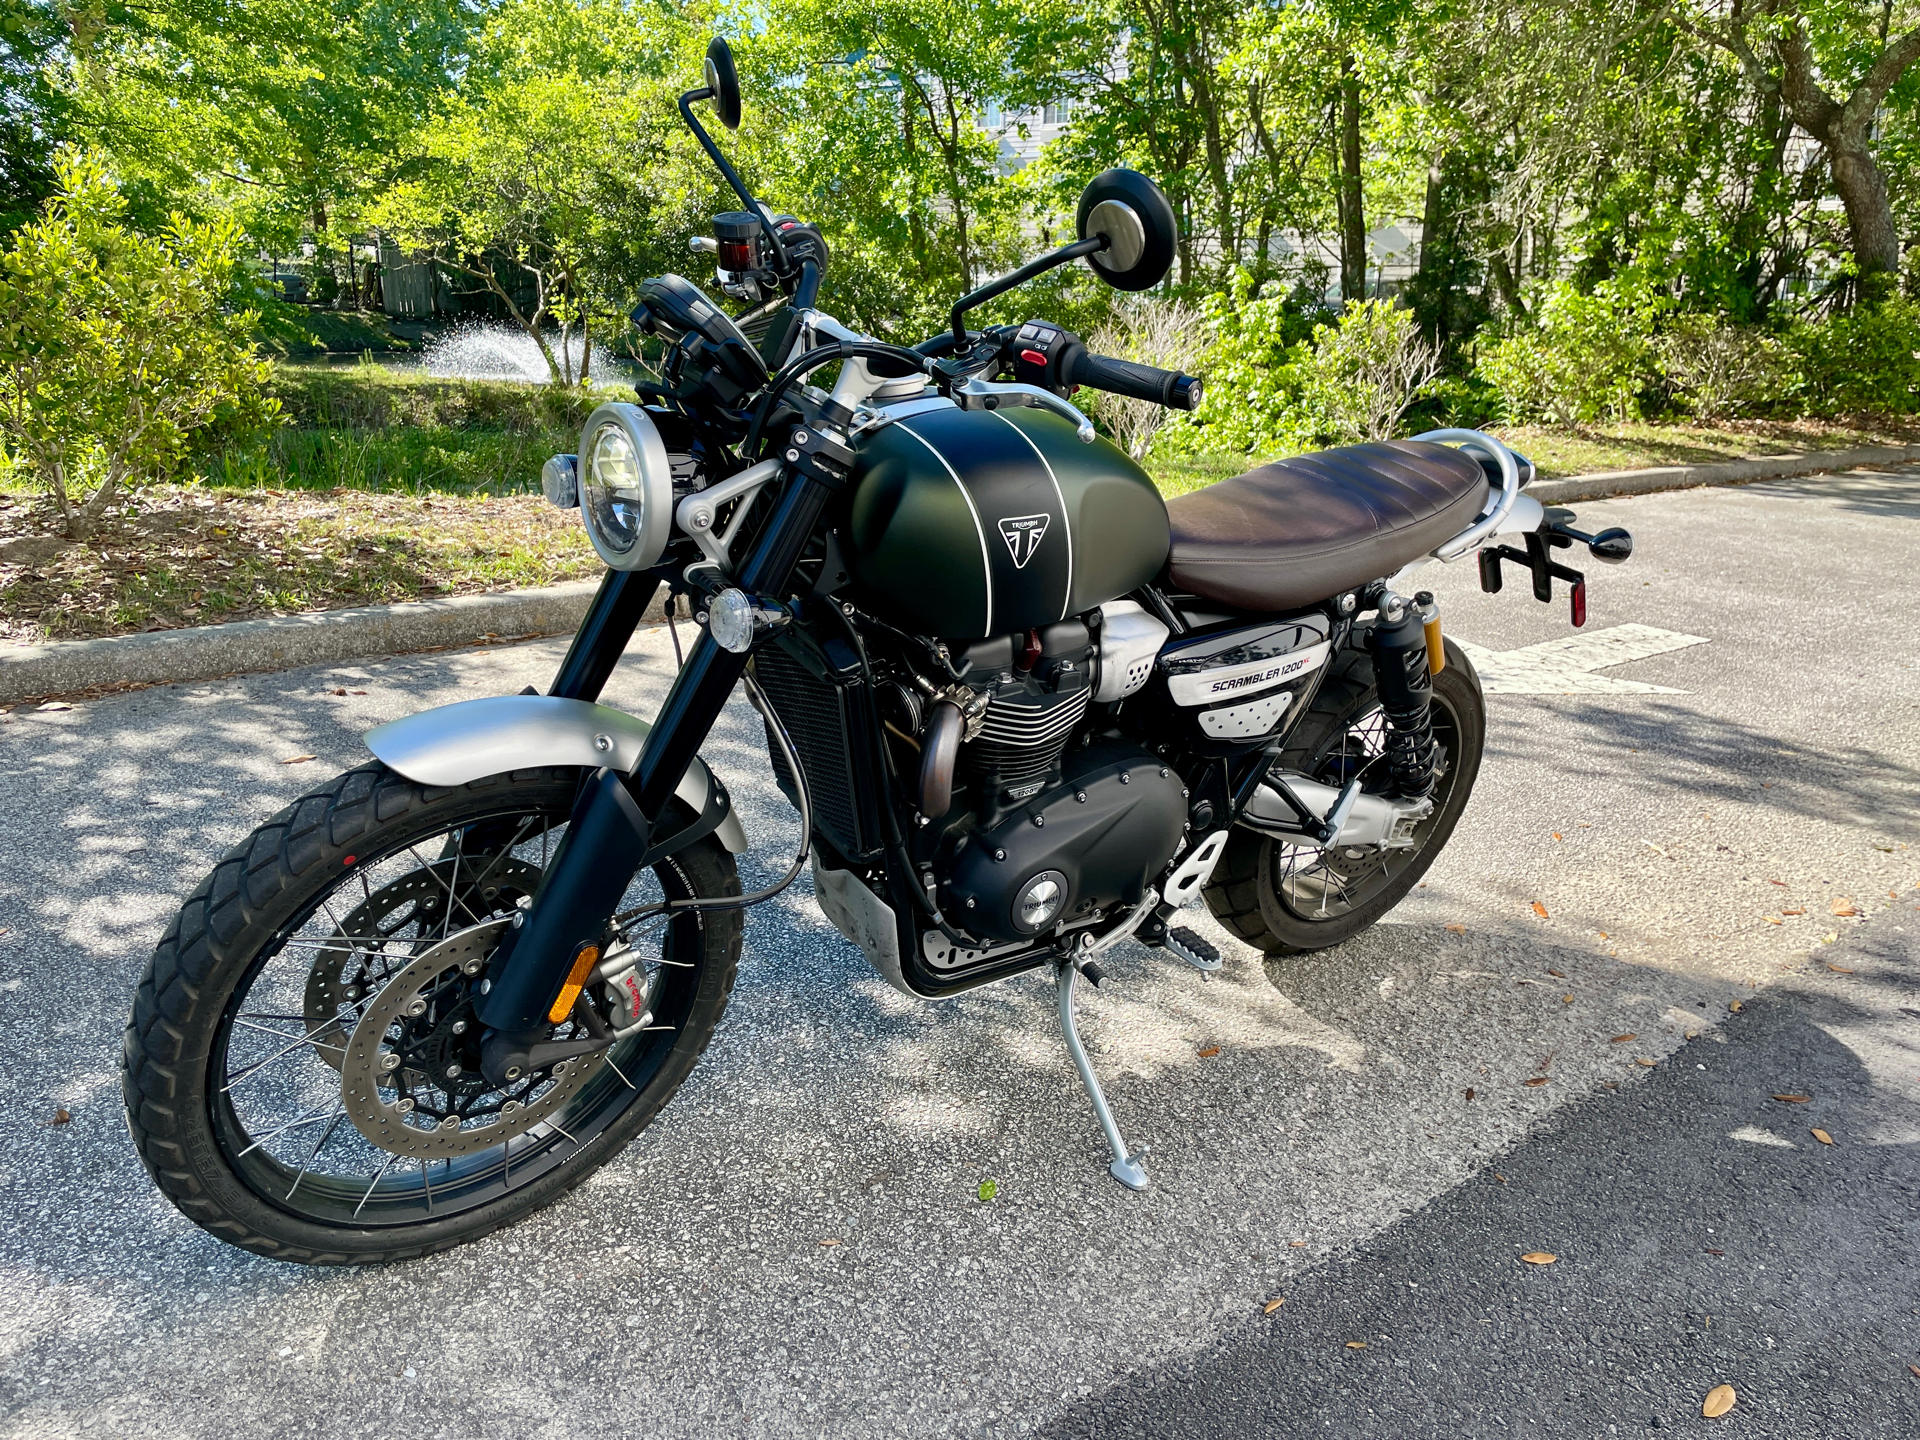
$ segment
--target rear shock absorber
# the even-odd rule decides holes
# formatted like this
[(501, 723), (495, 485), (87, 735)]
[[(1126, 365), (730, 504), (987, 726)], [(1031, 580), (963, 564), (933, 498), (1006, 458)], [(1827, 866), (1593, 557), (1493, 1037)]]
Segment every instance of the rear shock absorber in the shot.
[(1368, 641), (1375, 672), (1377, 689), (1386, 721), (1385, 754), (1391, 794), (1404, 799), (1424, 799), (1434, 788), (1437, 753), (1431, 723), (1432, 684), (1424, 619), (1419, 608), (1389, 591), (1380, 598), (1378, 622), (1373, 627)]

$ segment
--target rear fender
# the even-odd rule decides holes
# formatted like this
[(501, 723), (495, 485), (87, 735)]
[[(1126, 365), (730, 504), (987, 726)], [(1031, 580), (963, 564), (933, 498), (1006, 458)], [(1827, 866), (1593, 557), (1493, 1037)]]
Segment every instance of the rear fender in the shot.
[[(538, 767), (610, 768), (625, 774), (635, 765), (650, 729), (649, 723), (617, 709), (581, 700), (537, 695), (517, 695), (473, 699), (435, 708), (376, 727), (364, 737), (369, 750), (390, 769), (417, 783), (438, 787), (456, 787), (493, 774)], [(704, 762), (696, 757), (674, 792), (697, 815), (705, 814), (717, 784)], [(744, 828), (721, 791), (724, 814), (715, 832), (727, 851), (738, 855), (748, 849)]]

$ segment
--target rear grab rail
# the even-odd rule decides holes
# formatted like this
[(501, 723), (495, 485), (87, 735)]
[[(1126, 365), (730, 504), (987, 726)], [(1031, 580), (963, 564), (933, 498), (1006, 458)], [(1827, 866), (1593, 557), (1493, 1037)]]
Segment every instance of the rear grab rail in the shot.
[(1430, 552), (1432, 558), (1449, 563), (1477, 549), (1487, 540), (1498, 533), (1520, 495), (1521, 487), (1519, 468), (1513, 453), (1504, 444), (1480, 431), (1462, 428), (1441, 428), (1412, 437), (1413, 441), (1450, 444), (1492, 460), (1500, 470), (1501, 487), (1475, 522)]

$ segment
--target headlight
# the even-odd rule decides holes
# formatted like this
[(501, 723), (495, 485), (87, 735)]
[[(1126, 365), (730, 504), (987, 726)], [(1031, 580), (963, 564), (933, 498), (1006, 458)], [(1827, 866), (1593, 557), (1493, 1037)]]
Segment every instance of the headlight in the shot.
[(656, 563), (666, 547), (671, 531), (673, 500), (671, 468), (666, 449), (650, 417), (638, 406), (622, 402), (600, 405), (590, 416), (582, 432), (579, 467), (579, 498), (584, 521), (595, 550), (610, 567), (622, 570), (642, 570)]

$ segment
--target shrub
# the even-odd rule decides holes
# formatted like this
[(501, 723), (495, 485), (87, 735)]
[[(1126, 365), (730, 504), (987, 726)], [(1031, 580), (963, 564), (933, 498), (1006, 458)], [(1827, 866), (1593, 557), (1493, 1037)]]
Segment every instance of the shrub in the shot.
[[(1146, 298), (1117, 305), (1114, 314), (1088, 339), (1089, 348), (1098, 353), (1175, 371), (1190, 371), (1197, 365), (1205, 346), (1205, 327), (1200, 311), (1183, 301)], [(1145, 456), (1172, 412), (1160, 404), (1088, 389), (1081, 396), (1125, 451), (1137, 461)]]
[(238, 231), (230, 220), (202, 224), (175, 217), (158, 237), (139, 236), (126, 225), (126, 204), (99, 163), (67, 155), (59, 164), (60, 190), (41, 219), (20, 227), (0, 254), (0, 425), (11, 453), (49, 490), (69, 535), (86, 537), (123, 488), (163, 477), (179, 462), (195, 430), (218, 422), (230, 430), (266, 424), (275, 409), (260, 389), (268, 368), (249, 345), (253, 315), (225, 308), (236, 287)]
[(1294, 362), (1301, 381), (1301, 405), (1319, 435), (1335, 443), (1392, 438), (1410, 405), (1431, 386), (1440, 369), (1440, 347), (1421, 336), (1415, 314), (1386, 300), (1351, 302), (1336, 323), (1316, 326), (1311, 349)]
[(1902, 296), (1797, 327), (1788, 338), (1804, 383), (1804, 403), (1808, 413), (1826, 416), (1861, 413), (1910, 414), (1920, 410), (1920, 303)]
[(1199, 412), (1172, 416), (1159, 430), (1157, 448), (1170, 453), (1269, 453), (1307, 448), (1313, 444), (1313, 428), (1301, 407), (1301, 378), (1294, 365), (1312, 328), (1297, 299), (1275, 291), (1258, 292), (1243, 271), (1227, 291), (1208, 296), (1202, 310), (1212, 338), (1199, 369), (1207, 384)]
[(1657, 363), (1677, 402), (1697, 419), (1715, 421), (1771, 408), (1791, 392), (1795, 380), (1790, 354), (1780, 340), (1759, 327), (1734, 325), (1717, 316), (1693, 313), (1677, 317), (1656, 346)]
[(1610, 279), (1586, 293), (1563, 281), (1548, 287), (1537, 304), (1531, 321), (1482, 347), (1477, 364), (1478, 375), (1500, 392), (1508, 421), (1519, 422), (1538, 420), (1568, 426), (1602, 419), (1625, 420), (1639, 417), (1641, 394), (1654, 377), (1654, 329), (1666, 302), (1638, 282)]

